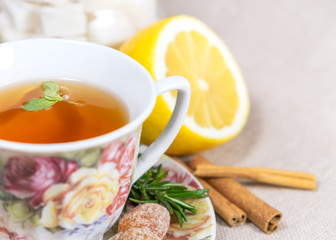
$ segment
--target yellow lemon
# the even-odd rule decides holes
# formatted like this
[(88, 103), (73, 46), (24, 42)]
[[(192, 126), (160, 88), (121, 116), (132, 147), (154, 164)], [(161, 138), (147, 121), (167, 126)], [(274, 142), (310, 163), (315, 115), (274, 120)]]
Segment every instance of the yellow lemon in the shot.
[[(155, 81), (168, 76), (178, 75), (183, 76), (189, 80), (191, 87), (191, 101), (187, 116), (181, 129), (167, 153), (175, 155), (181, 155), (199, 152), (230, 140), (240, 132), (246, 121), (249, 110), (249, 101), (247, 89), (239, 69), (232, 55), (221, 39), (201, 21), (189, 16), (175, 16), (160, 21), (140, 31), (131, 39), (122, 45), (120, 50), (133, 58), (144, 66), (150, 73)], [(159, 96), (154, 109), (152, 113), (143, 125), (142, 142), (148, 145), (156, 139), (167, 123), (173, 110), (176, 97), (176, 91)]]

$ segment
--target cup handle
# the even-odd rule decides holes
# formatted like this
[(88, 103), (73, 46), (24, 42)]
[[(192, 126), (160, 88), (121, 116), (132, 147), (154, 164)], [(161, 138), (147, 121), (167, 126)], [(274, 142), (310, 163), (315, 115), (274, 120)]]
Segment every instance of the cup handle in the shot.
[(186, 117), (189, 105), (191, 93), (189, 81), (184, 78), (179, 76), (172, 76), (156, 81), (155, 83), (157, 91), (157, 96), (158, 96), (168, 91), (174, 90), (178, 90), (177, 98), (174, 110), (170, 119), (166, 126), (162, 132), (159, 136), (144, 152), (139, 159), (133, 176), (133, 183), (137, 180), (159, 160), (161, 156), (168, 148), (171, 144), (178, 133), (184, 121), (185, 116)]

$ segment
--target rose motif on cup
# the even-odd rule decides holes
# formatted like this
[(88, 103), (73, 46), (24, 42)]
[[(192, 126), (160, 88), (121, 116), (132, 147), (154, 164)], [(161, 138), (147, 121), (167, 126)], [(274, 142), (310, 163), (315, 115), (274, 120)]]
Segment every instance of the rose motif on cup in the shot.
[(113, 213), (125, 204), (130, 189), (131, 179), (133, 167), (133, 161), (135, 157), (135, 150), (137, 145), (138, 137), (138, 133), (137, 133), (130, 136), (126, 142), (114, 142), (104, 149), (102, 156), (101, 164), (103, 165), (107, 163), (113, 163), (116, 167), (120, 174), (120, 188), (118, 193), (116, 197), (106, 210), (106, 213), (111, 216)]
[(32, 157), (28, 156), (14, 156), (9, 158), (5, 165), (4, 171), (2, 175), (3, 184), (2, 189), (20, 199), (28, 199), (29, 205), (35, 209), (41, 206), (43, 194), (49, 187), (57, 183), (66, 182), (71, 173), (78, 169), (78, 164), (74, 161), (66, 161), (63, 159), (58, 157), (36, 156)]
[(68, 229), (72, 230), (78, 227), (82, 224), (92, 224), (105, 214), (105, 210), (113, 201), (119, 190), (119, 172), (112, 163), (106, 163), (97, 169), (91, 168), (81, 168), (71, 174), (67, 183), (61, 183), (51, 186), (43, 195), (43, 206), (41, 217), (41, 222), (43, 226), (50, 228), (59, 226)]
[[(139, 138), (139, 131), (124, 139), (114, 141), (105, 147), (95, 151), (95, 162), (99, 161), (97, 165), (82, 160), (88, 157), (88, 152), (76, 154), (81, 157), (76, 158), (70, 157), (40, 156), (11, 156), (7, 158), (2, 172), (0, 176), (2, 197), (4, 209), (10, 222), (35, 227), (39, 226), (44, 227), (47, 232), (55, 232), (64, 231), (68, 234), (87, 234), (89, 230), (91, 235), (96, 234), (98, 229), (103, 233), (117, 217), (115, 213), (122, 208), (127, 199), (130, 188), (133, 169)], [(14, 234), (4, 229), (3, 234)], [(21, 237), (19, 234), (14, 236)]]

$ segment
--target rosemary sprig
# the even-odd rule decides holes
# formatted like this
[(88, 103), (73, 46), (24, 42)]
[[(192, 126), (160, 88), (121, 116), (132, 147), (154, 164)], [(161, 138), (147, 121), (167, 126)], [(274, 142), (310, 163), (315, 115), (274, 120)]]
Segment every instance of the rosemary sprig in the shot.
[(187, 189), (184, 185), (180, 183), (176, 183), (168, 181), (161, 181), (168, 175), (168, 171), (163, 172), (162, 165), (157, 168), (152, 168), (149, 170), (132, 186), (129, 198), (130, 201), (140, 204), (147, 203), (159, 203), (167, 208), (170, 214), (174, 214), (177, 218), (182, 229), (183, 223), (187, 221), (186, 215), (186, 211), (197, 213), (196, 207), (185, 202), (180, 199), (193, 198), (199, 198), (206, 197), (209, 189), (204, 189), (196, 190), (192, 191)]

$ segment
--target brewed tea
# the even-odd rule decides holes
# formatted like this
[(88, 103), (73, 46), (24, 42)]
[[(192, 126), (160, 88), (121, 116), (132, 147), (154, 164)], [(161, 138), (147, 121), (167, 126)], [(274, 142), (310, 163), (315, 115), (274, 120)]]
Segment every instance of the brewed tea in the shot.
[(66, 102), (59, 102), (47, 109), (36, 111), (27, 111), (22, 108), (23, 104), (34, 98), (41, 98), (43, 95), (42, 82), (32, 82), (6, 88), (1, 90), (0, 95), (0, 139), (4, 140), (27, 143), (61, 143), (82, 140), (102, 135), (117, 129), (125, 125), (129, 120), (127, 108), (123, 102), (116, 96), (111, 93), (83, 83), (79, 81), (63, 80), (52, 80), (59, 84), (60, 88), (60, 93), (63, 98), (81, 104), (77, 105)]

